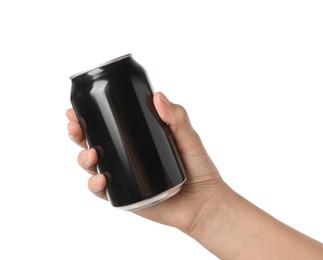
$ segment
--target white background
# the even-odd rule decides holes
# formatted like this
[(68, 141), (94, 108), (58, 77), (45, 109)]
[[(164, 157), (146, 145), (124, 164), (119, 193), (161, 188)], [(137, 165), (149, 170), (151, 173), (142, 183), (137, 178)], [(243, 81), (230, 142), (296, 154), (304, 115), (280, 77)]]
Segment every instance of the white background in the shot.
[(215, 259), (212, 255), (190, 238), (174, 229), (151, 222), (135, 215), (112, 208), (108, 203), (93, 196), (87, 189), (87, 174), (77, 166), (76, 157), (80, 149), (69, 140), (67, 133), (65, 111), (70, 105), (70, 75), (114, 58), (132, 52), (134, 58), (146, 68), (155, 91), (163, 91), (173, 102), (182, 104), (188, 111), (192, 122), (225, 180), (239, 193), (277, 218), (316, 239), (323, 241), (323, 192), (322, 185), (323, 125), (322, 78), (323, 62), (323, 6), (322, 1), (96, 1), (4, 1), (0, 5), (0, 131), (2, 142), (0, 153), (0, 259)]

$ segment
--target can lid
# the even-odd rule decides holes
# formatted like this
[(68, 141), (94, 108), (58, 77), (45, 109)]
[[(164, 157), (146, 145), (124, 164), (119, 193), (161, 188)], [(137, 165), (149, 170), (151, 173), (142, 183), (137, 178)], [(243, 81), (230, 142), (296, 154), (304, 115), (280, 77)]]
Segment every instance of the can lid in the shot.
[(70, 77), (71, 81), (72, 80), (77, 77), (83, 74), (86, 74), (99, 68), (107, 65), (124, 59), (132, 56), (132, 54), (130, 53), (119, 57), (106, 62), (94, 67), (88, 69), (75, 74)]

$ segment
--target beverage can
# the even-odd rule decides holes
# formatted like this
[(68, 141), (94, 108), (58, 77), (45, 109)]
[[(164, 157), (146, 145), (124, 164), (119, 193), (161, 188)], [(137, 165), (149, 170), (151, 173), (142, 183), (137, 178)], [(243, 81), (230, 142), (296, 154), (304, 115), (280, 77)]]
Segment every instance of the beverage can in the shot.
[(99, 173), (104, 175), (107, 181), (106, 192), (112, 205), (121, 209), (133, 211), (153, 205), (173, 196), (180, 191), (182, 185), (186, 179), (186, 174), (174, 140), (169, 128), (160, 118), (153, 104), (153, 97), (154, 93), (146, 73), (142, 66), (133, 59), (132, 55), (128, 54), (120, 57), (98, 66), (70, 77), (72, 82), (71, 93), (71, 101), (89, 148), (94, 148), (98, 155), (97, 169)]

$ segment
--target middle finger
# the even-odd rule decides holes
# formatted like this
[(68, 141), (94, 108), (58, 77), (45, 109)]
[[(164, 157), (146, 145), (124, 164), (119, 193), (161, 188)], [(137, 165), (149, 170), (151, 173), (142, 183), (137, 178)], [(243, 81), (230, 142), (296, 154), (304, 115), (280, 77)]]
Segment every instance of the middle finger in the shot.
[(96, 151), (94, 148), (90, 148), (92, 149), (85, 149), (80, 152), (78, 156), (78, 162), (80, 166), (92, 175), (97, 174), (96, 165), (98, 159)]

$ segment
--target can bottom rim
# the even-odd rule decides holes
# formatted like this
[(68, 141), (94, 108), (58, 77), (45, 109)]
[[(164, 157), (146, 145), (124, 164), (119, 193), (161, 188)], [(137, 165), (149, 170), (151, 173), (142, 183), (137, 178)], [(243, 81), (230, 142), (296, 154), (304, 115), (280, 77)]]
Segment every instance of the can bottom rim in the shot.
[(134, 211), (146, 208), (157, 204), (164, 201), (169, 198), (177, 194), (181, 189), (181, 187), (185, 181), (185, 179), (183, 182), (176, 186), (157, 195), (147, 199), (129, 205), (118, 207), (116, 207), (116, 208), (128, 211)]

